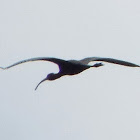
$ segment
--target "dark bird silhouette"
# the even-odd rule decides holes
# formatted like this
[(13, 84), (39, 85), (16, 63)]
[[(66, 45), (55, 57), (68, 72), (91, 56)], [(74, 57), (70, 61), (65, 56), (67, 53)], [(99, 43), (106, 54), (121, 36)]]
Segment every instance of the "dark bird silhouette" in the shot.
[(23, 60), (6, 67), (0, 67), (2, 69), (8, 69), (12, 67), (26, 62), (35, 61), (49, 61), (54, 63), (58, 65), (59, 69), (59, 72), (57, 73), (52, 73), (48, 74), (46, 78), (41, 81), (37, 86), (36, 85), (35, 91), (41, 83), (47, 80), (55, 80), (65, 75), (75, 75), (80, 73), (85, 70), (90, 68), (93, 67), (97, 68), (98, 67), (103, 66), (103, 64), (101, 63), (95, 63), (95, 64), (91, 66), (92, 65), (87, 65), (90, 63), (88, 62), (97, 61), (101, 61), (115, 64), (131, 67), (140, 67), (139, 65), (132, 63), (116, 59), (110, 58), (93, 57), (83, 58), (85, 59), (79, 60), (64, 60), (56, 58), (40, 57), (36, 58), (34, 58)]

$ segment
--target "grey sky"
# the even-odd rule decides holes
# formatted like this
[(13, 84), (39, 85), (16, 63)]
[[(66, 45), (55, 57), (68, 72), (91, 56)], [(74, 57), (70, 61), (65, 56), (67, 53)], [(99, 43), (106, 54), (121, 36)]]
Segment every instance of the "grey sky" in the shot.
[[(125, 140), (140, 140), (140, 90), (139, 86), (140, 80), (140, 70), (137, 68), (131, 68), (115, 65), (107, 64), (103, 67), (96, 69), (90, 69), (76, 76), (71, 77), (67, 76), (61, 78), (53, 82), (44, 82), (35, 92), (34, 89), (39, 81), (46, 77), (47, 73), (59, 71), (56, 65), (48, 62), (33, 62), (15, 67), (5, 71), (0, 70), (0, 113), (0, 139), (5, 140), (28, 140), (32, 139), (37, 140), (87, 140)], [(69, 0), (53, 0), (49, 1), (43, 0), (26, 0), (22, 1), (14, 0), (1, 0), (0, 5), (0, 65), (5, 66), (24, 59), (38, 56), (57, 57), (65, 59), (79, 59), (90, 56), (110, 57), (129, 61), (140, 65), (140, 7), (139, 9), (140, 2), (137, 0), (106, 0), (108, 1), (100, 0)]]

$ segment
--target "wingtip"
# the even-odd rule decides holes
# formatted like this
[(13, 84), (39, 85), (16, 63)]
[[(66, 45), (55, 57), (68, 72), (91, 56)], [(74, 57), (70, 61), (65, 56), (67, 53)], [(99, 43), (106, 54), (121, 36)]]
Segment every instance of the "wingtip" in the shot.
[(2, 70), (6, 69), (4, 67), (0, 67), (0, 69), (4, 69)]

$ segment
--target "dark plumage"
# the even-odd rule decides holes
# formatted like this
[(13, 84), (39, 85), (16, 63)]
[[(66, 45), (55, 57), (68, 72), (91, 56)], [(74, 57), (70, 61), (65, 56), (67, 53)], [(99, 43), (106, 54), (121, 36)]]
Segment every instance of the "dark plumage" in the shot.
[(128, 62), (124, 61), (111, 58), (92, 57), (81, 59), (83, 60), (64, 60), (56, 58), (40, 57), (37, 58), (34, 58), (23, 60), (13, 64), (14, 65), (11, 65), (7, 67), (0, 67), (2, 69), (8, 69), (12, 67), (26, 62), (35, 61), (49, 61), (54, 63), (58, 65), (59, 67), (59, 72), (57, 73), (52, 73), (48, 74), (46, 78), (41, 81), (37, 86), (36, 85), (35, 91), (41, 83), (47, 80), (54, 80), (59, 78), (65, 75), (75, 75), (81, 73), (83, 71), (92, 67), (99, 67), (104, 65), (101, 63), (97, 63), (91, 66), (87, 64), (90, 62), (95, 61), (101, 61), (110, 63), (117, 64), (125, 66), (134, 67), (140, 67), (140, 66), (133, 63)]

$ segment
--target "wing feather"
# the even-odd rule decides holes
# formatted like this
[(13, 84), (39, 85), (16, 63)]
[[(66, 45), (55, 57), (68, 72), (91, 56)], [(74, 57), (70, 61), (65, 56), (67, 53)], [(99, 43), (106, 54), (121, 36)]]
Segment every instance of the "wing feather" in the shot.
[(84, 64), (88, 64), (89, 62), (96, 61), (101, 61), (111, 63), (125, 66), (134, 67), (140, 67), (139, 65), (129, 62), (125, 61), (112, 58), (108, 58), (94, 57), (87, 57), (89, 58), (85, 58), (79, 61)]
[(59, 67), (59, 68), (66, 63), (67, 63), (67, 61), (60, 59), (55, 58), (43, 57), (38, 57), (36, 58), (32, 58), (23, 60), (15, 63), (9, 66), (5, 67), (0, 67), (2, 69), (8, 69), (17, 65), (28, 62), (37, 61), (49, 61), (54, 63), (58, 65)]

